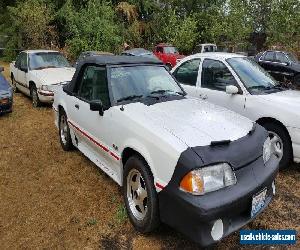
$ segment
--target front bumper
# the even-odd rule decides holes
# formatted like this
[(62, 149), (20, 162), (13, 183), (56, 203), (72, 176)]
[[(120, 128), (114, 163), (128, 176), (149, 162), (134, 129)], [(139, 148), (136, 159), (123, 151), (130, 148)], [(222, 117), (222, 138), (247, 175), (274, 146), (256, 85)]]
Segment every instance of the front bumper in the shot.
[(300, 163), (300, 129), (291, 127), (287, 127), (288, 131), (291, 138), (293, 150), (294, 160), (296, 163)]
[(44, 103), (52, 103), (54, 100), (54, 93), (51, 91), (38, 90), (38, 96), (40, 101)]
[[(272, 187), (275, 178), (278, 171), (278, 160), (272, 156), (266, 167), (261, 157), (244, 167), (235, 171), (237, 179), (237, 184), (223, 189), (200, 196), (191, 195), (169, 185), (159, 193), (160, 216), (162, 221), (178, 230), (197, 243), (202, 246), (207, 246), (212, 244), (223, 238), (242, 227), (251, 221), (267, 207), (271, 200), (275, 191)], [(264, 206), (261, 209), (253, 218), (251, 215), (252, 197), (264, 189), (267, 188), (267, 192)], [(223, 223), (223, 232), (220, 239), (214, 240), (212, 233), (213, 223), (221, 219)]]

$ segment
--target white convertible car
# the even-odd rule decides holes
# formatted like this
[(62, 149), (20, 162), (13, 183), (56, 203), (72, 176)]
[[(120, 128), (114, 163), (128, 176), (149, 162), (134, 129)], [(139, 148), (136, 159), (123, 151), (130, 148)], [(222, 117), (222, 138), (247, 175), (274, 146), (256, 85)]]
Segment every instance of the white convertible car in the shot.
[(272, 152), (272, 146), (266, 130), (259, 125), (233, 112), (198, 99), (185, 97), (185, 93), (162, 64), (158, 61), (150, 58), (119, 56), (93, 56), (81, 61), (71, 82), (62, 88), (58, 88), (53, 103), (60, 140), (63, 150), (69, 150), (75, 146), (123, 188), (124, 199), (129, 218), (136, 229), (142, 232), (149, 232), (156, 228), (160, 220), (172, 226), (203, 246), (212, 244), (248, 223), (267, 207), (275, 192), (274, 180), (278, 170), (279, 160)]
[(196, 97), (227, 108), (251, 119), (266, 128), (269, 132), (270, 137), (275, 146), (274, 149), (275, 155), (281, 160), (280, 167), (283, 168), (288, 166), (292, 159), (299, 164), (300, 160), (300, 91), (290, 90), (282, 87), (266, 72), (257, 64), (246, 57), (240, 55), (229, 53), (206, 53), (204, 54), (196, 54), (185, 58), (172, 69), (172, 73), (185, 90), (191, 96)]
[(32, 98), (33, 106), (38, 107), (42, 103), (53, 103), (54, 91), (57, 86), (72, 79), (75, 69), (71, 67), (66, 58), (58, 51), (46, 50), (28, 50), (20, 52), (16, 60), (10, 64), (10, 75), (13, 86), (16, 92), (20, 91)]

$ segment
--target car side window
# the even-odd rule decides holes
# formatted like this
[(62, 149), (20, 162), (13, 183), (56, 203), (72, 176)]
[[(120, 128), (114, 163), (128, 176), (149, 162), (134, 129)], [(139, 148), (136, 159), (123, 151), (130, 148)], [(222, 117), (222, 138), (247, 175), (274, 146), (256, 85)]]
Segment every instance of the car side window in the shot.
[(201, 87), (204, 88), (221, 91), (226, 91), (226, 86), (232, 85), (237, 86), (239, 86), (238, 85), (234, 77), (229, 70), (225, 64), (220, 61), (209, 59), (205, 59), (203, 63), (202, 70), (201, 83)]
[(274, 61), (274, 54), (276, 53), (272, 52), (266, 52), (266, 53), (263, 57), (262, 59), (265, 61)]
[(26, 53), (21, 53), (18, 58), (18, 64), (17, 64), (19, 69), (23, 70), (28, 68), (27, 55)]
[(276, 53), (276, 61), (282, 63), (289, 63), (289, 61), (285, 55), (284, 53), (278, 52), (280, 53)]
[(163, 47), (156, 47), (156, 52), (161, 53), (163, 53)]
[(197, 58), (198, 59), (193, 59), (185, 62), (177, 68), (175, 72), (173, 74), (177, 81), (183, 84), (192, 86), (196, 86), (197, 79), (198, 75), (199, 66), (201, 61), (201, 59)]
[(78, 96), (79, 97), (88, 102), (93, 101), (101, 101), (103, 105), (104, 108), (107, 109), (110, 107), (110, 102), (109, 93), (106, 74), (106, 68), (104, 67), (92, 66), (87, 66), (84, 70), (81, 80), (79, 84), (78, 93), (77, 92)]

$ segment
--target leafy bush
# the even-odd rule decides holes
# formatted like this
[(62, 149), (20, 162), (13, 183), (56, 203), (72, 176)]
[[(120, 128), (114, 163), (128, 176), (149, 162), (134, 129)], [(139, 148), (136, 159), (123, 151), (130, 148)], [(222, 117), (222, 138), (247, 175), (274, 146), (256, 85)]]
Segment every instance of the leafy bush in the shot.
[(77, 57), (80, 52), (90, 50), (107, 51), (116, 52), (122, 44), (122, 39), (120, 35), (120, 26), (116, 21), (115, 13), (111, 5), (105, 2), (93, 0), (90, 0), (87, 4), (87, 6), (82, 8), (77, 11), (73, 5), (71, 0), (67, 0), (66, 4), (64, 5), (59, 14), (60, 17), (65, 19), (66, 30), (68, 31), (66, 43), (68, 47), (68, 50), (72, 58)]

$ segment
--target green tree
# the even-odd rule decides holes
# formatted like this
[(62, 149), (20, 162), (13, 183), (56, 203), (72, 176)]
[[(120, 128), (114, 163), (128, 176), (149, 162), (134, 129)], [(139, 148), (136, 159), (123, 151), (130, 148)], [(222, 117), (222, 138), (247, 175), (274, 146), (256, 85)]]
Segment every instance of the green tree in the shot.
[(111, 5), (105, 2), (94, 0), (87, 1), (87, 6), (82, 8), (77, 11), (71, 0), (68, 0), (59, 13), (61, 21), (63, 18), (67, 32), (67, 39), (66, 43), (70, 54), (73, 59), (82, 51), (87, 50), (109, 51), (114, 52), (118, 51), (122, 43), (122, 38), (120, 35), (120, 26), (116, 21), (115, 13)]

